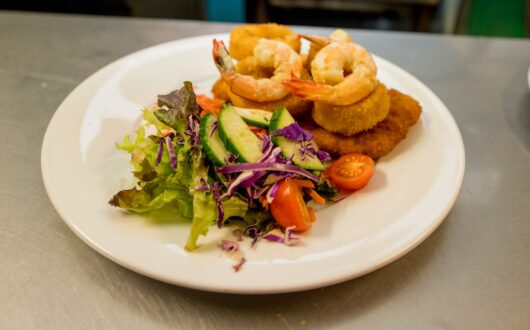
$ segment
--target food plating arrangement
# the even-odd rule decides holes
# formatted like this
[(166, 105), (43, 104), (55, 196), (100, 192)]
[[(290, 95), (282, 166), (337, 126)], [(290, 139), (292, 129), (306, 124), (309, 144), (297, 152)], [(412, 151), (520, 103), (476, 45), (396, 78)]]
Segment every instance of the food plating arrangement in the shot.
[[(185, 250), (200, 251), (200, 236), (205, 236), (211, 226), (232, 228), (233, 239), (223, 239), (220, 245), (225, 252), (237, 255), (240, 243), (248, 236), (253, 247), (261, 240), (292, 246), (298, 244), (318, 219), (318, 209), (327, 203), (335, 203), (367, 185), (376, 169), (376, 160), (390, 153), (419, 119), (422, 107), (412, 97), (386, 87), (377, 79), (377, 68), (371, 54), (342, 30), (337, 30), (327, 37), (295, 34), (289, 27), (273, 24), (241, 25), (232, 30), (228, 47), (221, 41), (213, 39), (212, 58), (221, 75), (212, 88), (213, 97), (195, 94), (193, 82), (185, 81), (182, 88), (159, 96), (155, 105), (143, 109), (143, 123), (138, 127), (135, 138), (128, 136), (116, 147), (130, 154), (136, 183), (134, 187), (117, 192), (110, 200), (111, 205), (136, 213), (165, 212), (192, 223)], [(246, 259), (239, 254), (234, 269), (239, 272)], [(308, 53), (300, 52), (303, 39), (309, 43)]]

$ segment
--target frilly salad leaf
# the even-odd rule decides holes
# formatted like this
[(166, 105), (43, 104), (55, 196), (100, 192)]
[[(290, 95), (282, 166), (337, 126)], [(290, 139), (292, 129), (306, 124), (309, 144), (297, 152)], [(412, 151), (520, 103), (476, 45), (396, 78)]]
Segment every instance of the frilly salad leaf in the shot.
[(187, 119), (189, 115), (199, 115), (199, 110), (196, 101), (196, 97), (191, 82), (184, 82), (184, 87), (165, 95), (158, 95), (158, 105), (161, 107), (165, 107), (168, 109), (162, 108), (157, 109), (154, 114), (159, 121), (172, 128), (181, 135), (184, 135), (185, 130), (187, 129)]
[[(198, 116), (199, 112), (191, 83), (185, 82), (184, 87), (168, 94), (158, 96), (158, 106), (142, 109), (144, 124), (137, 129), (136, 136), (133, 141), (128, 134), (124, 139), (123, 143), (116, 143), (117, 148), (131, 154), (131, 163), (133, 167), (133, 173), (138, 180), (134, 188), (122, 190), (113, 196), (109, 204), (132, 212), (143, 213), (162, 209), (166, 206), (176, 206), (169, 209), (176, 210), (175, 218), (184, 218), (190, 220), (192, 224), (188, 240), (185, 248), (192, 251), (198, 247), (197, 242), (200, 235), (206, 235), (210, 226), (216, 223), (218, 212), (216, 201), (211, 191), (203, 191), (194, 189), (211, 180), (209, 175), (210, 171), (204, 155), (200, 146), (192, 148), (190, 137), (184, 133), (189, 130), (188, 123), (190, 116)], [(234, 196), (221, 200), (223, 208), (225, 222), (234, 217), (245, 219), (249, 215), (247, 202), (239, 197)], [(161, 158), (157, 162), (160, 146), (164, 143), (173, 143), (176, 156), (177, 166), (171, 166), (168, 151), (164, 150)], [(168, 141), (168, 137), (162, 133), (171, 127), (184, 141), (179, 141), (176, 137)], [(146, 128), (153, 126), (157, 129), (155, 135), (146, 136)]]

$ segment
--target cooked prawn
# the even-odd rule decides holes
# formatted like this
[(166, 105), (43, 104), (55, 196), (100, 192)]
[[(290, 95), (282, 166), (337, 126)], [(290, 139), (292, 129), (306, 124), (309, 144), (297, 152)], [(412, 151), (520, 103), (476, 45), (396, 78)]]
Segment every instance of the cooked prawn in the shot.
[(318, 101), (334, 105), (347, 105), (352, 104), (362, 99), (371, 93), (377, 85), (377, 68), (370, 53), (361, 46), (352, 42), (331, 42), (318, 52), (311, 64), (311, 70), (314, 81), (307, 81), (294, 78), (283, 82), (284, 86), (291, 91), (292, 94), (309, 100)]
[(305, 39), (311, 42), (309, 52), (307, 55), (307, 58), (305, 62), (308, 69), (311, 67), (311, 63), (319, 50), (333, 41), (340, 42), (352, 42), (352, 39), (349, 34), (345, 31), (341, 29), (338, 29), (333, 32), (327, 37), (323, 37), (310, 35), (300, 35), (300, 37)]
[(249, 75), (244, 75), (237, 72), (230, 56), (223, 42), (220, 42), (214, 39), (213, 55), (215, 64), (220, 72), (223, 79), (233, 93), (251, 100), (261, 102), (278, 100), (288, 95), (290, 91), (282, 86), (282, 81), (292, 76), (299, 78), (303, 68), (303, 59), (290, 47), (283, 42), (265, 39), (260, 40), (254, 50), (254, 57), (257, 65), (264, 67), (270, 67), (274, 68), (273, 76), (269, 78), (261, 78), (257, 79)]

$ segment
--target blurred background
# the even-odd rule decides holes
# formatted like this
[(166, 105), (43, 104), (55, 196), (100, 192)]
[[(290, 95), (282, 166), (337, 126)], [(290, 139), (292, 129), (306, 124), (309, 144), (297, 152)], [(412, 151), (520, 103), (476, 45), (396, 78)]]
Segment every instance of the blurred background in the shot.
[(1, 0), (0, 9), (11, 10), (144, 17), (189, 19), (240, 23), (247, 22), (275, 22), (283, 24), (407, 31), (526, 38), (530, 35), (530, 0), (254, 0), (83, 0), (73, 1), (69, 0)]

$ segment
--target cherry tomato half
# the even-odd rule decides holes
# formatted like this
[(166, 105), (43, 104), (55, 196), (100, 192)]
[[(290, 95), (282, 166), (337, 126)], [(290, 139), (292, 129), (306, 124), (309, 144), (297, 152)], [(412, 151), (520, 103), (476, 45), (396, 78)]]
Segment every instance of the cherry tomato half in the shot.
[(332, 183), (339, 188), (347, 190), (356, 190), (362, 188), (367, 185), (374, 172), (374, 161), (368, 156), (361, 154), (348, 154), (342, 156), (332, 164), (329, 173)]
[(285, 228), (291, 226), (295, 226), (295, 231), (305, 231), (311, 227), (311, 218), (307, 207), (303, 199), (302, 193), (297, 184), (290, 179), (286, 178), (280, 182), (273, 201), (270, 206), (271, 212), (274, 218), (278, 224)]

